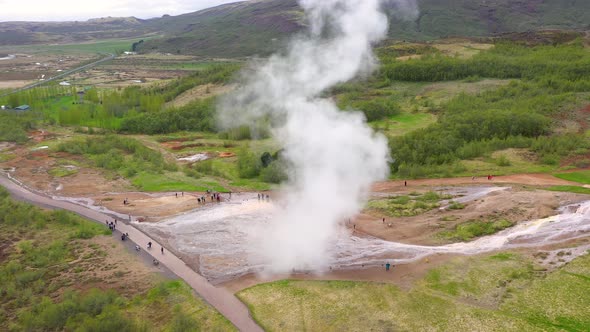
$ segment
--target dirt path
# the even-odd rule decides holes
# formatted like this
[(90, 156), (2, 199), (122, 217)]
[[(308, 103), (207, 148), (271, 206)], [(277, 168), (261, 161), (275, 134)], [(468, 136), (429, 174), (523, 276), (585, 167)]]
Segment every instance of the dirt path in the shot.
[[(504, 183), (539, 186), (568, 185), (579, 185), (581, 184), (560, 179), (548, 174), (515, 174), (517, 175), (498, 176), (494, 176), (493, 180), (489, 180), (485, 177), (478, 177), (474, 179), (470, 177), (456, 178), (416, 179), (418, 180), (407, 180), (407, 184), (408, 188), (422, 186), (443, 186), (450, 185), (473, 184), (485, 184), (490, 185), (500, 183)], [(373, 191), (380, 192), (388, 191), (404, 187), (404, 180), (400, 180), (398, 181), (388, 181), (377, 183), (372, 187)]]
[[(213, 286), (203, 277), (195, 272), (180, 259), (164, 248), (164, 253), (160, 252), (160, 244), (126, 222), (119, 222), (116, 229), (129, 235), (130, 239), (142, 247), (149, 242), (153, 242), (153, 248), (149, 254), (156, 258), (161, 264), (165, 266), (186, 282), (204, 299), (235, 325), (241, 331), (263, 331), (251, 317), (248, 308), (231, 293), (226, 289)], [(101, 223), (111, 219), (109, 216), (68, 202), (54, 200), (29, 191), (19, 186), (5, 177), (0, 175), (0, 185), (7, 189), (14, 198), (47, 208), (69, 210), (91, 220)]]

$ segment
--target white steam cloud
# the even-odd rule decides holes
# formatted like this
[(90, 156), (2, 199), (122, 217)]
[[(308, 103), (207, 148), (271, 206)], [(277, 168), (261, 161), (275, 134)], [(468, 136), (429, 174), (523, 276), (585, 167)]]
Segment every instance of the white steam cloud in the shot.
[[(370, 46), (386, 37), (388, 27), (387, 16), (382, 13), (380, 0), (299, 0), (309, 20), (309, 33), (292, 41), (285, 54), (275, 55), (246, 74), (246, 84), (222, 100), (220, 118), (222, 124), (227, 127), (251, 124), (262, 118), (270, 119), (273, 124), (273, 134), (284, 148), (283, 157), (290, 166), (290, 181), (285, 187), (275, 220), (259, 234), (259, 255), (270, 268), (270, 272), (287, 272), (293, 269), (323, 269), (330, 263), (329, 249), (336, 239), (340, 223), (357, 214), (363, 208), (371, 183), (387, 177), (389, 155), (386, 138), (369, 128), (362, 113), (340, 111), (332, 100), (321, 96), (328, 88), (374, 70), (377, 63)], [(403, 0), (404, 8), (410, 2)]]

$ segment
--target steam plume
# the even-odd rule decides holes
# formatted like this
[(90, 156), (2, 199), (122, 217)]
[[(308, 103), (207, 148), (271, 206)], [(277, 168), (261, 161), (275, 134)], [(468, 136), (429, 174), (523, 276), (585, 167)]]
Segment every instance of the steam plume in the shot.
[[(272, 272), (286, 272), (292, 269), (320, 269), (330, 263), (329, 247), (336, 239), (339, 223), (355, 215), (362, 209), (371, 183), (384, 178), (388, 172), (388, 149), (386, 139), (369, 128), (361, 112), (341, 112), (332, 100), (323, 98), (322, 94), (327, 89), (357, 76), (370, 73), (377, 65), (370, 46), (385, 37), (388, 27), (387, 18), (380, 10), (380, 0), (299, 0), (309, 22), (309, 33), (293, 40), (285, 53), (275, 55), (246, 74), (246, 84), (221, 102), (220, 120), (226, 127), (250, 124), (261, 118), (271, 118), (274, 136), (284, 147), (283, 155), (290, 167), (290, 182), (285, 185), (282, 205), (273, 223), (260, 234), (260, 253)], [(404, 5), (410, 2), (403, 0)]]

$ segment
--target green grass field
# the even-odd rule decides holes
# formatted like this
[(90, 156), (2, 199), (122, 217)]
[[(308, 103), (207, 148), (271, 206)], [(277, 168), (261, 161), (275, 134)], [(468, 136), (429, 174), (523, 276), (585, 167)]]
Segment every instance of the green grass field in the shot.
[(93, 54), (98, 53), (115, 53), (119, 51), (130, 51), (133, 43), (142, 39), (146, 40), (148, 38), (138, 37), (139, 38), (125, 39), (121, 39), (103, 40), (94, 42), (70, 44), (50, 45), (41, 45), (19, 46), (15, 46), (18, 50), (22, 51), (41, 52), (45, 52), (53, 54), (70, 54), (89, 53)]
[(583, 184), (590, 184), (590, 171), (581, 171), (579, 172), (565, 173), (555, 174), (556, 177), (566, 180), (576, 182)]
[(140, 173), (131, 179), (132, 184), (142, 191), (153, 192), (161, 192), (182, 191), (189, 192), (194, 191), (203, 192), (209, 190), (220, 192), (228, 192), (228, 190), (213, 179), (209, 178), (196, 179), (188, 177), (184, 174), (179, 172), (167, 172), (162, 174)]
[(424, 128), (436, 122), (436, 116), (428, 113), (403, 113), (384, 120), (381, 120), (370, 123), (371, 127), (381, 132), (389, 137), (396, 136), (401, 136), (417, 129)]
[(514, 225), (514, 223), (503, 219), (501, 220), (489, 220), (491, 221), (474, 220), (459, 224), (453, 230), (440, 232), (437, 236), (446, 240), (467, 242), (479, 237), (493, 234), (510, 227)]
[[(590, 294), (587, 290), (590, 273), (590, 255), (583, 256), (572, 263), (546, 276), (537, 273), (533, 265), (525, 259), (511, 253), (502, 253), (491, 256), (476, 258), (459, 258), (431, 271), (411, 289), (406, 291), (390, 284), (338, 281), (294, 281), (288, 280), (254, 286), (238, 293), (239, 297), (248, 304), (256, 320), (268, 331), (380, 331), (384, 330), (431, 331), (584, 331), (590, 329), (590, 318), (587, 314), (587, 309), (590, 305)], [(396, 274), (395, 268), (390, 273)]]
[(590, 188), (586, 188), (577, 186), (553, 186), (551, 187), (545, 188), (546, 190), (562, 192), (569, 192), (581, 194), (586, 194), (590, 195)]

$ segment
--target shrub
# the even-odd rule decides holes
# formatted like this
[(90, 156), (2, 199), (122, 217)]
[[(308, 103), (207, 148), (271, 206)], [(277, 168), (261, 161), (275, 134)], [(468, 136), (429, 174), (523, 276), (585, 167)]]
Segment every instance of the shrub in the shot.
[(510, 160), (504, 155), (501, 155), (500, 157), (496, 159), (495, 163), (499, 166), (503, 167), (508, 166), (512, 165), (511, 164)]
[(260, 173), (262, 166), (259, 158), (253, 153), (245, 149), (238, 152), (237, 159), (238, 157), (237, 163), (238, 173), (240, 177), (248, 179), (257, 177)]
[(287, 180), (288, 176), (285, 172), (285, 168), (284, 164), (278, 161), (276, 161), (271, 163), (268, 167), (264, 168), (261, 173), (261, 177), (264, 182), (277, 184)]

